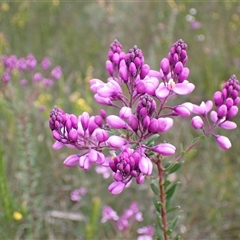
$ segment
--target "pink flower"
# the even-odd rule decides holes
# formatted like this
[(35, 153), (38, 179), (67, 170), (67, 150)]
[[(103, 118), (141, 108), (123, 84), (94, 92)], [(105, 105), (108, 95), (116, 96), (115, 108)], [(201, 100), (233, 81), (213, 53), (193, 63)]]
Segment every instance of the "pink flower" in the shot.
[(204, 124), (204, 123), (201, 117), (200, 116), (196, 116), (192, 118), (191, 122), (192, 126), (196, 129), (200, 129), (203, 128)]
[(139, 168), (142, 173), (147, 175), (151, 175), (153, 167), (153, 165), (150, 159), (145, 156), (142, 156), (140, 159), (139, 164)]
[(144, 94), (146, 93), (153, 96), (155, 95), (155, 92), (159, 84), (159, 80), (155, 77), (147, 77), (142, 80), (139, 80), (136, 85), (136, 89), (138, 93)]
[(161, 82), (155, 92), (156, 96), (160, 99), (166, 98), (171, 92), (175, 92), (173, 93), (180, 95), (185, 95), (189, 94), (194, 90), (195, 86), (191, 83), (190, 83), (186, 80), (185, 80), (181, 83), (176, 83), (172, 80), (174, 79), (169, 79), (169, 81), (164, 83), (165, 82)]
[(170, 156), (174, 154), (176, 150), (176, 147), (171, 144), (167, 143), (162, 143), (152, 148), (152, 150), (164, 156)]
[(196, 114), (201, 114), (199, 115), (205, 116), (210, 112), (213, 106), (213, 102), (210, 100), (206, 102), (206, 103), (202, 101), (200, 105), (199, 106), (194, 104), (193, 103), (193, 107), (192, 112)]
[(227, 137), (218, 135), (219, 136), (215, 136), (215, 138), (218, 144), (222, 149), (226, 150), (230, 149), (232, 145), (230, 141)]
[(111, 127), (115, 129), (122, 129), (127, 128), (127, 126), (126, 122), (119, 117), (115, 115), (111, 115), (106, 118), (107, 124)]
[(120, 194), (123, 190), (125, 187), (125, 183), (121, 182), (114, 182), (110, 184), (108, 188), (109, 191), (114, 195)]
[(108, 146), (112, 147), (113, 148), (120, 148), (126, 144), (127, 142), (127, 140), (121, 137), (117, 136), (111, 136), (108, 140), (107, 142)]

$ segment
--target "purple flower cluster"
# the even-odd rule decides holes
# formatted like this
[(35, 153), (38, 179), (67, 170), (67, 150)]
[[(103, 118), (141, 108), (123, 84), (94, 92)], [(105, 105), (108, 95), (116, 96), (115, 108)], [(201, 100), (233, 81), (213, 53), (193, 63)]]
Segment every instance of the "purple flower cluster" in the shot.
[[(240, 88), (239, 82), (234, 74), (222, 87), (222, 91), (215, 92), (213, 97), (213, 102), (211, 100), (201, 103), (200, 106), (194, 104), (192, 112), (199, 115), (192, 118), (192, 126), (196, 129), (202, 129), (204, 135), (212, 135), (216, 140), (220, 147), (224, 149), (228, 149), (231, 147), (231, 143), (229, 139), (225, 136), (218, 135), (213, 132), (216, 128), (223, 128), (229, 130), (237, 128), (237, 124), (231, 120), (238, 114), (238, 106), (240, 102), (239, 92)], [(213, 123), (211, 125), (208, 117), (208, 113), (210, 113), (210, 117)], [(214, 101), (215, 109), (217, 110), (212, 110), (213, 106)], [(205, 119), (205, 124), (203, 119)]]
[[(216, 127), (232, 129), (237, 125), (230, 120), (237, 114), (239, 99), (238, 95), (239, 89), (238, 80), (233, 75), (223, 87), (222, 92), (215, 93), (214, 100), (217, 110), (211, 112), (211, 118), (214, 126), (210, 126), (207, 115), (212, 108), (213, 103), (209, 101), (198, 106), (186, 101), (175, 106), (168, 105), (168, 100), (174, 96), (190, 94), (195, 88), (194, 84), (188, 81), (189, 69), (185, 66), (188, 59), (186, 43), (180, 39), (171, 48), (167, 57), (160, 61), (160, 67), (158, 71), (150, 69), (150, 66), (146, 64), (141, 50), (136, 45), (126, 53), (122, 51), (122, 46), (116, 39), (110, 46), (106, 68), (110, 76), (105, 82), (97, 78), (90, 80), (90, 88), (97, 103), (115, 108), (119, 114), (107, 115), (106, 111), (101, 109), (99, 115), (90, 116), (86, 111), (79, 116), (66, 113), (55, 106), (50, 114), (49, 126), (56, 141), (52, 148), (57, 149), (65, 146), (81, 151), (66, 158), (64, 164), (69, 167), (77, 165), (87, 171), (94, 164), (110, 168), (113, 173), (114, 182), (110, 184), (108, 190), (113, 194), (119, 194), (134, 178), (137, 184), (143, 183), (146, 177), (152, 174), (153, 162), (158, 158), (166, 157), (174, 155), (177, 147), (167, 142), (156, 144), (150, 141), (151, 137), (165, 133), (171, 129), (174, 123), (173, 117), (187, 118), (193, 113), (200, 115), (192, 118), (192, 126), (197, 129), (203, 129), (204, 135), (212, 135), (223, 149), (227, 149), (231, 146), (225, 137), (217, 135), (212, 132)], [(204, 124), (201, 117), (205, 118), (207, 123), (207, 129), (204, 128)]]
[(87, 189), (83, 187), (81, 187), (81, 188), (73, 190), (70, 194), (70, 196), (71, 200), (77, 202), (81, 201), (83, 195), (84, 196), (85, 196), (87, 192)]
[[(102, 217), (101, 222), (104, 223), (109, 221), (113, 224), (117, 226), (114, 227), (119, 231), (124, 232), (126, 233), (130, 231), (135, 221), (139, 222), (143, 221), (142, 212), (140, 212), (137, 202), (133, 202), (129, 207), (129, 208), (125, 209), (123, 215), (119, 217), (117, 213), (109, 206), (104, 206), (102, 212)], [(154, 238), (152, 238), (154, 234), (154, 230), (153, 226), (146, 226), (148, 227), (143, 227), (138, 229), (136, 233), (141, 234), (138, 238), (138, 240), (149, 239), (147, 240), (151, 240)]]
[[(27, 85), (28, 81), (27, 79), (21, 79), (22, 75), (27, 72), (32, 74), (31, 75), (32, 81), (36, 83), (42, 83), (45, 87), (53, 85), (54, 81), (59, 79), (60, 78), (62, 74), (61, 67), (57, 66), (50, 70), (51, 63), (49, 59), (48, 58), (44, 58), (41, 63), (41, 69), (39, 69), (38, 63), (34, 55), (30, 54), (25, 58), (18, 58), (14, 55), (7, 56), (7, 55), (0, 56), (0, 64), (3, 68), (3, 72), (1, 76), (2, 82), (5, 84), (7, 84), (17, 72), (19, 75), (20, 80), (20, 84), (24, 86)], [(46, 76), (41, 75), (42, 70)]]

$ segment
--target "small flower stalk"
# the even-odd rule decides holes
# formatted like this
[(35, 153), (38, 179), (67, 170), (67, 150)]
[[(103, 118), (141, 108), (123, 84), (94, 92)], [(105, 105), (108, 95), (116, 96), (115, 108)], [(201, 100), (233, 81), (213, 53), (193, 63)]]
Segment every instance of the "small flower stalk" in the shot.
[[(167, 56), (160, 61), (158, 70), (151, 69), (149, 65), (145, 63), (143, 52), (136, 45), (125, 53), (119, 41), (115, 40), (110, 46), (105, 66), (110, 77), (105, 81), (95, 78), (90, 81), (90, 88), (97, 103), (115, 109), (116, 114), (108, 115), (106, 111), (101, 109), (98, 115), (89, 115), (86, 111), (80, 115), (68, 113), (55, 106), (50, 113), (49, 125), (53, 137), (56, 141), (53, 145), (53, 149), (58, 150), (64, 146), (75, 149), (76, 153), (66, 158), (64, 162), (65, 166), (70, 167), (77, 166), (85, 170), (89, 170), (93, 164), (100, 168), (108, 168), (112, 173), (113, 181), (108, 188), (109, 192), (114, 195), (120, 194), (127, 187), (131, 184), (140, 184), (151, 179), (151, 187), (155, 195), (154, 203), (157, 211), (156, 235), (160, 238), (166, 240), (175, 235), (175, 240), (180, 238), (174, 233), (179, 216), (169, 221), (167, 213), (178, 209), (178, 207), (172, 207), (170, 203), (178, 182), (171, 183), (167, 179), (168, 175), (176, 171), (182, 166), (184, 154), (198, 144), (199, 139), (195, 140), (186, 150), (182, 150), (179, 156), (178, 147), (167, 141), (167, 132), (171, 130), (176, 119), (191, 118), (190, 125), (204, 136), (212, 136), (221, 149), (228, 150), (232, 145), (228, 137), (216, 133), (220, 127), (229, 130), (236, 129), (237, 125), (233, 120), (238, 113), (239, 95), (240, 85), (235, 75), (231, 76), (222, 87), (221, 91), (214, 92), (213, 100), (204, 101), (199, 105), (189, 102), (181, 102), (181, 96), (191, 94), (196, 87), (189, 79), (190, 69), (186, 66), (188, 61), (187, 44), (181, 39), (173, 44)], [(121, 228), (125, 229), (126, 219), (121, 220), (112, 209), (106, 207), (102, 221), (104, 222), (109, 220), (118, 221)], [(53, 79), (59, 78), (60, 70), (56, 68), (51, 72)], [(2, 78), (4, 83), (9, 81), (10, 64), (8, 70)], [(50, 63), (45, 59), (42, 63), (43, 69), (49, 69)], [(145, 228), (138, 231), (143, 235), (153, 231)], [(171, 105), (171, 98), (179, 98), (179, 104)], [(34, 67), (34, 61), (30, 61), (30, 66)], [(165, 141), (158, 141), (160, 135)], [(37, 80), (41, 76), (36, 76)]]

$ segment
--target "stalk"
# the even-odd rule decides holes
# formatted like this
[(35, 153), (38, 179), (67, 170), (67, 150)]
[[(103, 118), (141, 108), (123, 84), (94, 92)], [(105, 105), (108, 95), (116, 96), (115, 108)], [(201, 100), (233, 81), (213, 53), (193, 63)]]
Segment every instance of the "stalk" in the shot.
[(161, 211), (161, 215), (162, 219), (164, 240), (168, 240), (169, 239), (167, 234), (168, 226), (166, 206), (166, 196), (164, 186), (164, 177), (165, 173), (161, 160), (159, 159), (160, 160), (156, 162), (158, 170), (159, 178), (159, 199), (162, 204)]

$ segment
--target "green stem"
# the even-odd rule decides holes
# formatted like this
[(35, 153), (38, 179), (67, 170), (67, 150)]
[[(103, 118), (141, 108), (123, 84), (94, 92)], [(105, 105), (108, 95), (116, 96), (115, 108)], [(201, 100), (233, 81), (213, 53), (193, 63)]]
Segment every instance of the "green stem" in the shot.
[(159, 191), (160, 189), (159, 197), (160, 201), (162, 204), (161, 211), (161, 215), (162, 219), (164, 240), (168, 240), (169, 239), (167, 234), (168, 226), (167, 216), (166, 209), (166, 196), (164, 188), (164, 177), (165, 173), (161, 160), (159, 159), (160, 160), (156, 162), (158, 170), (159, 178)]

